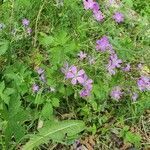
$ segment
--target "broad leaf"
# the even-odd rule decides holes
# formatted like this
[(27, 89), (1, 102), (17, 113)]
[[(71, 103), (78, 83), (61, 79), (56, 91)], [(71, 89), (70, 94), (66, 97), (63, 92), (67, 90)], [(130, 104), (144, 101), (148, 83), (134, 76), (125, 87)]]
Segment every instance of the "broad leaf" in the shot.
[(4, 41), (0, 41), (0, 56), (4, 54), (5, 54), (9, 47), (9, 42), (6, 40), (2, 40)]
[(45, 143), (46, 143), (50, 140), (57, 141), (63, 141), (63, 140), (67, 134), (68, 138), (69, 137), (73, 136), (84, 130), (85, 127), (84, 122), (76, 120), (65, 120), (67, 121), (63, 121), (61, 122), (55, 123), (52, 125), (48, 127), (45, 127), (40, 130), (38, 134), (32, 136), (30, 139), (23, 148), (23, 150), (31, 150), (35, 147), (37, 147), (42, 144)]

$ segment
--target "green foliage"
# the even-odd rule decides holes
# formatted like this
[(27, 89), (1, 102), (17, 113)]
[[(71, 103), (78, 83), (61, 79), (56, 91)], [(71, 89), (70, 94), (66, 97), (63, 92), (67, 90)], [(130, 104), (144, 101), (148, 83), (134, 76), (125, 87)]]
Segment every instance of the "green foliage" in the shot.
[(0, 41), (0, 56), (4, 54), (5, 54), (9, 47), (9, 41), (5, 40), (1, 40), (3, 41)]
[(46, 103), (43, 108), (41, 114), (42, 112), (42, 116), (46, 118), (48, 118), (53, 115), (53, 108), (51, 103)]
[(120, 135), (121, 133), (121, 135), (125, 141), (125, 142), (129, 142), (133, 144), (137, 147), (140, 147), (141, 143), (140, 145), (141, 140), (141, 136), (139, 134), (133, 133), (129, 131), (128, 132), (128, 127), (123, 127), (125, 128), (121, 131)]
[(29, 141), (23, 148), (23, 150), (31, 150), (35, 147), (37, 147), (41, 144), (46, 143), (51, 139), (51, 140), (56, 141), (63, 142), (65, 138), (65, 136), (67, 136), (66, 139), (67, 138), (71, 137), (84, 130), (85, 127), (83, 122), (81, 121), (74, 120), (70, 120), (68, 121), (64, 121), (52, 124), (51, 126), (44, 127), (41, 129), (40, 129), (39, 133), (36, 133), (38, 134), (32, 136)]
[[(141, 91), (136, 83), (141, 76), (149, 77), (150, 71), (149, 24), (150, 8), (147, 0), (127, 0), (117, 1), (112, 5), (106, 1), (97, 0), (104, 15), (105, 19), (101, 22), (95, 21), (92, 10), (85, 10), (83, 4), (83, 0), (3, 0), (0, 4), (0, 149), (22, 149), (27, 150), (39, 148), (40, 149), (47, 149), (56, 145), (55, 149), (71, 149), (70, 145), (76, 145), (75, 140), (82, 139), (83, 143), (87, 143), (87, 139), (94, 140), (91, 144), (95, 143), (95, 149), (120, 149), (118, 141), (124, 144), (130, 143), (132, 148), (140, 149), (145, 148), (148, 141), (143, 135), (148, 132), (148, 116), (150, 105), (149, 101), (150, 97), (149, 86), (146, 91)], [(68, 63), (69, 67), (73, 65), (79, 70), (83, 69), (88, 77), (93, 80), (91, 94), (87, 97), (81, 97), (80, 93), (86, 86), (83, 84), (72, 85), (71, 79), (66, 79), (66, 74), (62, 73), (62, 68)], [(107, 36), (112, 46), (118, 57), (122, 62), (121, 66), (116, 69), (116, 74), (111, 76), (108, 72), (108, 65), (110, 58), (110, 51), (106, 50), (106, 52), (96, 51), (96, 42), (103, 36)], [(122, 93), (120, 100), (116, 101), (112, 98), (111, 93), (115, 86), (120, 86)], [(124, 15), (124, 22), (120, 23), (116, 23), (112, 17), (115, 12), (122, 12)], [(81, 51), (87, 54), (83, 60), (79, 59), (79, 54)], [(141, 130), (137, 133), (129, 129), (138, 124), (136, 128)], [(124, 68), (128, 63), (131, 66), (130, 71), (125, 72)], [(29, 25), (23, 25), (23, 19), (29, 19)], [(114, 134), (119, 139), (111, 138), (111, 131), (115, 131)], [(138, 94), (137, 100), (133, 100), (133, 92)], [(140, 70), (137, 65), (141, 63), (143, 65)], [(41, 74), (40, 68), (44, 70)], [(145, 120), (141, 120), (143, 115)], [(66, 70), (70, 69), (66, 67)]]

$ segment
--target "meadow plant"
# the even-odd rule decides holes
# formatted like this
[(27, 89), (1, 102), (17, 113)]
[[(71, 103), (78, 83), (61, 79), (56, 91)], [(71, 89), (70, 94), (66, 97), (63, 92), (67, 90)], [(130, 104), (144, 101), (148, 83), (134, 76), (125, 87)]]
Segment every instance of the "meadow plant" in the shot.
[(5, 0), (0, 3), (0, 149), (5, 150), (17, 149), (28, 150), (37, 149), (78, 150), (87, 149), (91, 150), (124, 149), (148, 149), (150, 129), (149, 131), (150, 97), (150, 77), (149, 24), (150, 8), (146, 0), (122, 0), (124, 1), (112, 0), (101, 1), (95, 0), (19, 0), (11, 1)]

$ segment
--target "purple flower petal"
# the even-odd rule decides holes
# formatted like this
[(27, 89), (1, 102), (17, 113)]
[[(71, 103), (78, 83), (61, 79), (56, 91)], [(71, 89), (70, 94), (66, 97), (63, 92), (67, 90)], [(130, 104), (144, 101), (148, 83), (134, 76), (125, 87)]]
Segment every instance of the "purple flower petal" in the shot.
[(137, 93), (133, 93), (132, 98), (132, 99), (135, 103), (136, 99), (137, 101), (138, 95)]
[(99, 40), (97, 40), (96, 45), (97, 43), (96, 48), (96, 50), (105, 51), (109, 49), (111, 48), (109, 47), (112, 47), (110, 43), (109, 44), (109, 39), (105, 36), (104, 36)]
[(85, 82), (84, 81), (83, 77), (77, 77), (77, 81), (81, 84)]
[(120, 23), (124, 21), (124, 15), (122, 13), (118, 12), (116, 12), (113, 17), (114, 20), (118, 23)]
[(39, 68), (36, 70), (39, 75), (42, 75), (40, 74), (44, 73), (44, 69), (40, 68)]
[(93, 9), (94, 1), (92, 0), (83, 0), (84, 7), (86, 10), (91, 9)]
[(148, 90), (149, 92), (150, 88), (150, 77), (146, 76), (141, 76), (138, 80), (137, 82), (138, 86), (141, 91), (145, 91)]
[(128, 72), (129, 72), (131, 67), (130, 64), (127, 64), (126, 67), (123, 68), (123, 71)]
[(98, 12), (100, 8), (98, 3), (96, 2), (94, 2), (93, 7), (93, 13), (97, 13)]
[(70, 70), (73, 74), (76, 74), (77, 72), (77, 67), (76, 66), (72, 66), (71, 65)]
[(37, 84), (33, 84), (32, 89), (34, 93), (39, 91), (39, 86)]
[(100, 11), (96, 12), (95, 11), (93, 15), (96, 20), (100, 22), (103, 21), (104, 17), (103, 13)]
[(72, 72), (68, 72), (66, 75), (66, 78), (69, 79), (76, 77), (75, 76)]
[(77, 80), (78, 79), (74, 78), (71, 80), (71, 82), (73, 85), (77, 84)]
[(81, 51), (80, 52), (78, 55), (80, 60), (82, 60), (86, 58), (87, 54)]
[(76, 74), (79, 76), (81, 76), (85, 74), (85, 71), (83, 69), (81, 70)]
[(25, 18), (25, 19), (22, 20), (22, 24), (26, 27), (29, 25), (30, 21), (29, 20)]
[(118, 86), (117, 86), (113, 88), (110, 95), (111, 95), (112, 98), (117, 101), (121, 98), (122, 94), (123, 94), (120, 87)]

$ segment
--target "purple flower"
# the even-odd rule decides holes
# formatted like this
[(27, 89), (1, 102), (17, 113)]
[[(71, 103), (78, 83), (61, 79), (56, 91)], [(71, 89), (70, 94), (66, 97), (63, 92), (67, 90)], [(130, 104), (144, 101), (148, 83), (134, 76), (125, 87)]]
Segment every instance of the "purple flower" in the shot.
[(123, 71), (128, 72), (129, 72), (131, 67), (130, 64), (127, 64), (126, 67), (123, 68)]
[(138, 94), (134, 92), (132, 95), (132, 100), (135, 102), (137, 100), (138, 96)]
[(36, 70), (39, 75), (39, 79), (43, 82), (46, 82), (45, 76), (44, 71), (45, 73), (45, 70), (41, 68), (37, 68)]
[(122, 13), (118, 12), (117, 12), (113, 15), (113, 19), (118, 23), (120, 23), (124, 21), (124, 15)]
[(150, 78), (146, 76), (142, 76), (138, 79), (137, 83), (140, 90), (143, 91), (150, 90)]
[(80, 52), (78, 55), (80, 60), (82, 60), (86, 58), (87, 54), (81, 51)]
[(121, 59), (118, 59), (117, 54), (113, 54), (110, 56), (111, 66), (112, 64), (113, 68), (117, 68), (116, 67), (118, 68), (122, 65), (119, 65), (123, 62), (122, 61)]
[(84, 82), (81, 84), (83, 85), (85, 89), (90, 90), (92, 89), (92, 86), (93, 80), (88, 78), (88, 77), (85, 73), (83, 76)]
[(93, 13), (97, 13), (98, 12), (100, 8), (98, 3), (96, 2), (94, 2), (92, 10), (93, 10)]
[(32, 29), (31, 28), (27, 28), (27, 32), (30, 36), (32, 32)]
[(68, 63), (67, 61), (61, 69), (61, 71), (64, 75), (65, 73), (65, 77), (69, 71), (70, 68)]
[(119, 65), (123, 62), (122, 61), (120, 58), (119, 60), (116, 54), (111, 54), (109, 61), (109, 63), (107, 67), (108, 70), (111, 75), (114, 75), (116, 73), (114, 69), (121, 67), (121, 65)]
[(46, 82), (45, 75), (43, 74), (41, 74), (39, 78), (42, 82)]
[(110, 75), (115, 75), (116, 73), (115, 68), (113, 66), (109, 65), (108, 64), (107, 69)]
[(25, 18), (25, 19), (22, 20), (22, 22), (23, 26), (27, 27), (29, 25), (30, 21)]
[(39, 91), (39, 86), (37, 84), (33, 84), (32, 89), (32, 90), (34, 93)]
[(79, 94), (80, 94), (80, 97), (84, 98), (90, 96), (90, 92), (92, 91), (86, 89), (82, 89), (84, 90), (81, 90)]
[(78, 81), (81, 85), (84, 81), (83, 76), (85, 73), (85, 71), (83, 69), (78, 71), (76, 66), (71, 66), (68, 73), (66, 75), (67, 80), (68, 79), (72, 79), (71, 82), (73, 85), (77, 84)]
[(122, 94), (123, 94), (120, 87), (118, 86), (117, 86), (113, 88), (110, 95), (112, 99), (113, 99), (117, 101), (121, 98)]
[(93, 5), (96, 3), (92, 0), (83, 0), (84, 7), (86, 10), (91, 9), (93, 9)]
[(44, 69), (40, 68), (37, 68), (36, 70), (39, 75), (43, 74), (44, 73)]
[(86, 74), (83, 75), (84, 82), (82, 84), (84, 88), (81, 90), (79, 94), (80, 94), (80, 97), (86, 97), (90, 96), (93, 85), (92, 86), (93, 81), (91, 78), (90, 80)]
[(94, 0), (83, 0), (84, 7), (87, 11), (89, 9), (93, 11), (93, 15), (96, 20), (100, 22), (103, 21), (104, 17), (103, 13), (100, 11), (100, 8), (98, 3), (93, 1)]
[(79, 70), (78, 70), (76, 66), (72, 66), (68, 68), (68, 63), (66, 67), (62, 69), (62, 71), (65, 75), (66, 77), (64, 78), (69, 79), (71, 79), (71, 83), (74, 85), (76, 85), (78, 83), (83, 86), (83, 89), (79, 92), (81, 93), (79, 93), (81, 97), (85, 97), (89, 96), (92, 89), (92, 86), (93, 80), (88, 78), (88, 76), (86, 75), (84, 70), (83, 69)]
[(101, 11), (97, 11), (96, 13), (95, 11), (93, 15), (96, 20), (100, 22), (103, 21), (104, 17), (103, 13)]
[(107, 36), (103, 36), (100, 40), (97, 40), (96, 45), (97, 43), (96, 48), (96, 50), (101, 51), (105, 51), (109, 49), (112, 49), (112, 47)]

